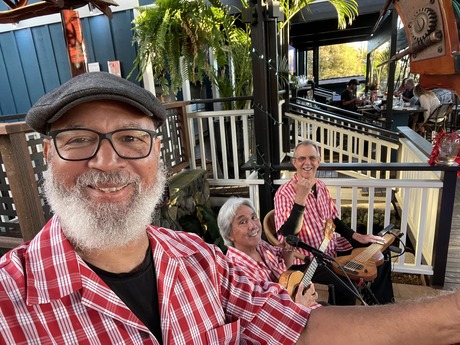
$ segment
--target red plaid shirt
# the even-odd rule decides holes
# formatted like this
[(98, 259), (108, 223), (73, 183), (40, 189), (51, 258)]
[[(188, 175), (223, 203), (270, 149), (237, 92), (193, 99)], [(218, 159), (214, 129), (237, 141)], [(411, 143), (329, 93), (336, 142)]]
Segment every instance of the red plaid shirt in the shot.
[(281, 248), (273, 246), (262, 240), (258, 247), (258, 251), (265, 263), (259, 262), (243, 252), (233, 247), (228, 246), (227, 256), (234, 264), (234, 265), (239, 267), (244, 271), (247, 276), (255, 282), (263, 282), (265, 281), (278, 282), (281, 274), (287, 270), (282, 253)]
[[(324, 238), (324, 229), (326, 220), (338, 218), (338, 211), (334, 202), (325, 184), (321, 180), (317, 180), (316, 185), (316, 199), (313, 194), (309, 193), (307, 198), (301, 231), (297, 235), (301, 241), (306, 243), (315, 248), (319, 248)], [(292, 184), (292, 179), (298, 180), (296, 173), (291, 180), (287, 182), (278, 189), (275, 195), (274, 201), (275, 207), (275, 226), (278, 230), (285, 222), (290, 214), (294, 204), (295, 194), (295, 190)], [(333, 237), (325, 251), (326, 254), (335, 257), (338, 250), (343, 251), (353, 249), (349, 242), (338, 234), (334, 233)], [(313, 257), (312, 253), (300, 248), (295, 248), (300, 252)], [(301, 260), (297, 258), (293, 264), (300, 264), (305, 263)], [(284, 242), (284, 237), (278, 233), (278, 237), (281, 242)]]
[[(296, 342), (308, 319), (310, 310), (292, 302), (287, 293), (271, 282), (261, 285), (251, 283), (241, 271), (233, 267), (217, 247), (208, 245), (195, 235), (151, 226), (147, 228), (155, 264), (163, 341), (167, 344), (292, 344)], [(85, 263), (76, 253), (63, 234), (57, 218), (53, 218), (33, 240), (10, 251), (0, 259), (0, 344), (158, 344), (151, 332), (119, 298)]]

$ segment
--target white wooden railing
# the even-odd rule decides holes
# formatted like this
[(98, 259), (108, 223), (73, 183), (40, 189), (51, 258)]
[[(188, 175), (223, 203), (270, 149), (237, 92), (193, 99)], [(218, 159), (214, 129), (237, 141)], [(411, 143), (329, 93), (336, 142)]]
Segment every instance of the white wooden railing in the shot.
[[(290, 129), (290, 135), (294, 145), (304, 140), (309, 139), (320, 143), (322, 162), (359, 163), (390, 162), (392, 157), (396, 155), (399, 146), (397, 143), (383, 140), (376, 135), (378, 130), (363, 130), (363, 124), (356, 123), (350, 126), (348, 120), (332, 119), (332, 121), (322, 122), (326, 117), (316, 114), (312, 117), (307, 117), (290, 113), (286, 113), (286, 117), (291, 120)], [(355, 177), (361, 178), (366, 176), (380, 178), (381, 171), (375, 172), (377, 176), (371, 176), (372, 171), (350, 173)], [(389, 178), (389, 172), (385, 172), (385, 178)]]
[[(237, 183), (241, 182), (249, 176), (249, 172), (244, 176), (240, 176), (239, 166), (248, 161), (251, 155), (249, 143), (249, 137), (251, 134), (249, 131), (249, 118), (253, 116), (253, 109), (246, 110), (232, 110), (191, 112), (187, 113), (191, 153), (191, 160), (190, 165), (193, 169), (198, 168), (205, 169), (210, 164), (208, 179), (211, 183), (217, 183), (221, 180), (230, 180), (229, 176)], [(238, 163), (230, 165), (229, 162)], [(240, 153), (244, 157), (239, 157)]]
[[(392, 222), (397, 222), (403, 234), (402, 240), (405, 244), (409, 238), (415, 245), (415, 255), (404, 254), (395, 261), (393, 271), (400, 272), (433, 275), (432, 260), (433, 242), (436, 220), (436, 206), (439, 199), (439, 192), (443, 185), (437, 173), (415, 171), (399, 172), (397, 178), (390, 179), (390, 172), (363, 168), (361, 171), (342, 171), (353, 178), (322, 178), (335, 200), (340, 213), (348, 212), (351, 207), (350, 226), (356, 229), (359, 214), (363, 208), (367, 211), (367, 230), (371, 232), (376, 214), (382, 215), (384, 227)], [(259, 204), (259, 186), (264, 184), (264, 180), (260, 179), (257, 171), (241, 172), (238, 168), (250, 159), (254, 152), (252, 141), (255, 135), (252, 124), (253, 110), (231, 110), (233, 111), (193, 112), (187, 114), (191, 152), (190, 168), (208, 169), (210, 186), (248, 186), (250, 193), (250, 197), (257, 208)], [(406, 139), (397, 142), (393, 140), (385, 141), (377, 136), (379, 129), (362, 128), (358, 125), (349, 126), (337, 120), (323, 122), (296, 114), (286, 114), (290, 120), (290, 140), (296, 143), (306, 139), (311, 139), (319, 142), (325, 162), (356, 163), (376, 163), (389, 162), (397, 156), (401, 162), (425, 162), (428, 158), (415, 150)], [(280, 186), (289, 179), (289, 172), (273, 183)], [(400, 218), (396, 219), (396, 213)]]

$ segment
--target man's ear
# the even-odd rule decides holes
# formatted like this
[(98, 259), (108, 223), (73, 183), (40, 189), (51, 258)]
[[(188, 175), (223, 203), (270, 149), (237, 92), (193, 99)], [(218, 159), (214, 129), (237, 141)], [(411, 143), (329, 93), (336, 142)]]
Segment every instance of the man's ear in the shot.
[(157, 156), (160, 156), (161, 142), (160, 138), (156, 137), (155, 137), (154, 141), (153, 146), (154, 151)]
[(43, 156), (45, 157), (45, 161), (47, 162), (49, 161), (51, 157), (50, 156), (50, 151), (51, 147), (49, 147), (53, 144), (51, 144), (51, 140), (47, 138), (43, 139)]

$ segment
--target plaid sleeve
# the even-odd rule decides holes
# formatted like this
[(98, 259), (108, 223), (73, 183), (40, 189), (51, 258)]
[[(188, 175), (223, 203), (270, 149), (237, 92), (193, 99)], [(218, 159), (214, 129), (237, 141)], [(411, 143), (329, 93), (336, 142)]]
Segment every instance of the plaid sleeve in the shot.
[(221, 280), (221, 293), (225, 312), (230, 320), (239, 318), (242, 329), (242, 338), (251, 340), (265, 344), (295, 344), (304, 328), (310, 314), (310, 309), (293, 302), (287, 291), (278, 284), (266, 282), (262, 283), (251, 283), (243, 272), (227, 261), (223, 255), (217, 255), (218, 272)]

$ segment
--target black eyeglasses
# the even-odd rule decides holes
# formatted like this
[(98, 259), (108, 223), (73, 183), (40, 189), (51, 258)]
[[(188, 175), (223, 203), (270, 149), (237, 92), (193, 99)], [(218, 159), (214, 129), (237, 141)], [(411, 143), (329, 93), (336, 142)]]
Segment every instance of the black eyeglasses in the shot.
[(63, 129), (61, 130), (49, 131), (48, 134), (53, 140), (57, 152), (60, 158), (69, 161), (78, 161), (91, 159), (96, 155), (100, 147), (100, 144), (103, 139), (109, 140), (115, 152), (123, 159), (141, 159), (147, 157), (150, 153), (152, 149), (153, 139), (156, 134), (154, 131), (142, 129), (120, 129), (105, 134), (89, 129)]

